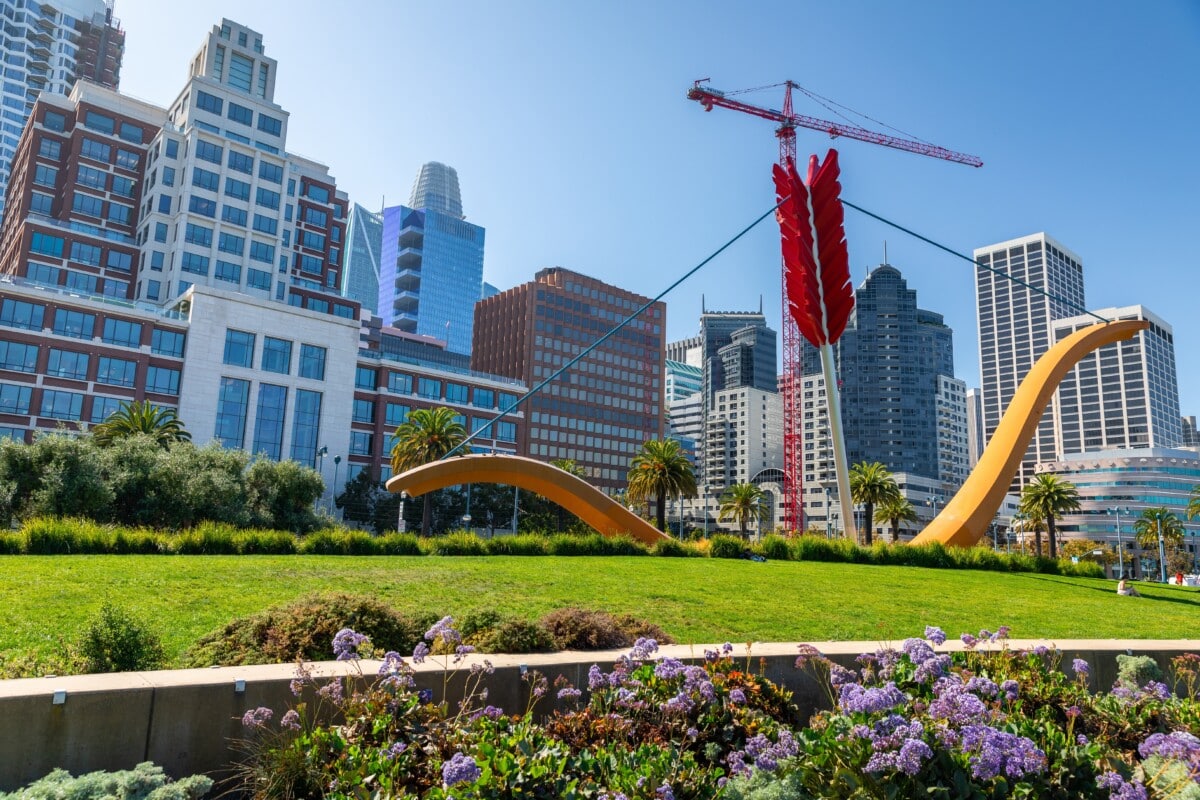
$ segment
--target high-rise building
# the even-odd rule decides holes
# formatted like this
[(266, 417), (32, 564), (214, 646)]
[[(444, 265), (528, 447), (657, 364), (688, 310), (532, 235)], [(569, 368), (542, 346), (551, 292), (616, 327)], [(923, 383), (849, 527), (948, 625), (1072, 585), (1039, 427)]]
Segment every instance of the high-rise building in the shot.
[(718, 495), (730, 485), (753, 482), (765, 470), (781, 470), (783, 453), (782, 434), (782, 399), (779, 393), (745, 386), (718, 391), (705, 423), (703, 455), (705, 481), (710, 494)]
[[(1053, 320), (1074, 316), (1085, 304), (1082, 260), (1044, 232), (976, 249), (976, 293), (981, 372), (982, 411), (986, 446), (1022, 380), (1035, 362), (1053, 343)], [(1017, 493), (1030, 479), (1038, 462), (1054, 460), (1056, 453), (1053, 414), (1048, 410), (1041, 420), (1012, 484), (1012, 490)]]
[(667, 359), (665, 363), (665, 397), (668, 405), (701, 392), (702, 388), (702, 373), (699, 367)]
[[(1150, 328), (1127, 340), (1102, 347), (1084, 356), (1062, 380), (1054, 396), (1052, 409), (1055, 422), (1057, 458), (1098, 450), (1179, 446), (1183, 439), (1172, 327), (1142, 305), (1100, 309), (1094, 312), (1099, 317), (1112, 320), (1138, 319), (1150, 322)], [(1053, 322), (1055, 342), (1097, 322), (1096, 316), (1078, 315)]]
[(423, 165), (414, 183), (409, 205), (384, 208), (377, 310), (389, 325), (404, 331), (437, 337), (446, 341), (451, 352), (471, 353), (474, 307), (483, 293), (482, 277), (485, 229), (464, 220), (457, 175), (453, 169), (436, 161)]
[(1184, 416), (1181, 420), (1182, 426), (1181, 445), (1189, 447), (1193, 447), (1200, 446), (1200, 434), (1197, 427), (1197, 420), (1195, 416)]
[[(883, 264), (873, 269), (856, 291), (856, 306), (845, 331), (833, 348), (838, 374), (847, 462), (880, 462), (892, 471), (939, 481), (951, 492), (966, 478), (967, 438), (965, 384), (953, 375), (953, 333), (939, 314), (917, 307), (917, 296), (894, 266)], [(803, 375), (800, 396), (806, 514), (815, 525), (825, 524), (825, 484), (836, 480), (827, 411), (827, 399), (818, 350), (806, 344), (802, 348)]]
[(972, 388), (966, 391), (966, 403), (968, 434), (968, 465), (970, 469), (974, 468), (982, 454), (984, 447), (983, 425), (980, 389)]
[(343, 275), (342, 295), (356, 301), (365, 309), (373, 313), (377, 313), (379, 282), (380, 256), (382, 244), (382, 215), (373, 213), (356, 203), (351, 207), (347, 229), (346, 263)]
[[(537, 459), (573, 459), (596, 486), (612, 491), (625, 487), (630, 462), (647, 440), (664, 436), (664, 396), (663, 392), (665, 304), (656, 302), (553, 382), (549, 383), (523, 405), (527, 421), (518, 449)], [(645, 297), (557, 266), (539, 271), (533, 280), (477, 303), (471, 360), (472, 368), (517, 379), (535, 387), (650, 300)]]
[(56, 0), (48, 3), (0, 0), (0, 12), (4, 25), (4, 36), (0, 38), (0, 53), (4, 66), (4, 79), (0, 86), (0, 96), (4, 109), (3, 120), (0, 124), (0, 210), (4, 203), (11, 166), (16, 155), (18, 140), (40, 94), (68, 94), (77, 80), (86, 80), (111, 89), (117, 89), (125, 36), (118, 20), (112, 18), (112, 2), (104, 0)]

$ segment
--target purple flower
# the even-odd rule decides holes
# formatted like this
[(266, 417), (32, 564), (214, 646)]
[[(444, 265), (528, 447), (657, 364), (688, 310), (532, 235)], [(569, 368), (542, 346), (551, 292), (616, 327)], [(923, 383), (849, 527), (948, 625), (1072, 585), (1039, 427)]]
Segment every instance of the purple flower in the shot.
[(699, 733), (698, 729), (694, 727), (689, 727), (685, 734), (688, 739), (695, 739), (698, 737)]
[(694, 708), (695, 703), (689, 694), (685, 691), (681, 691), (664, 703), (662, 707), (664, 712), (669, 714), (676, 713), (686, 714)]
[(933, 750), (921, 739), (906, 739), (898, 750), (877, 751), (873, 753), (866, 766), (867, 771), (878, 772), (893, 769), (903, 772), (908, 775), (913, 776), (919, 773), (925, 761), (933, 757)]
[(487, 706), (472, 713), (469, 719), (473, 721), (483, 718), (493, 719), (498, 719), (503, 716), (503, 709), (490, 705)]
[(594, 692), (601, 688), (606, 687), (608, 683), (607, 679), (603, 672), (597, 665), (593, 664), (589, 669), (588, 678), (588, 690)]
[(1036, 645), (1032, 651), (1035, 655), (1039, 656), (1044, 656), (1050, 652), (1050, 648), (1044, 645)]
[(729, 696), (730, 703), (734, 705), (746, 705), (746, 696), (743, 690), (739, 688), (736, 688), (730, 691)]
[(841, 687), (838, 705), (843, 712), (850, 713), (876, 713), (888, 710), (902, 704), (910, 698), (897, 688), (893, 682), (888, 682), (884, 687), (876, 688), (865, 688), (858, 684), (846, 684)]
[(837, 687), (857, 682), (859, 675), (854, 671), (835, 663), (831, 663), (830, 668), (830, 681), (832, 686)]
[(1082, 710), (1076, 705), (1072, 705), (1066, 709), (1066, 716), (1070, 719), (1074, 719), (1080, 716)]
[(406, 669), (407, 665), (398, 652), (394, 651), (388, 651), (383, 658), (378, 674), (380, 676), (394, 675)]
[(974, 636), (968, 633), (964, 633), (959, 637), (967, 649), (973, 649), (978, 643), (978, 639)]
[(684, 664), (675, 658), (666, 657), (656, 664), (654, 672), (657, 677), (664, 679), (673, 679), (679, 675), (684, 671)]
[(1085, 746), (1089, 744), (1089, 740), (1087, 736), (1081, 733), (1082, 734), (1077, 734), (1076, 739), (1077, 744), (1081, 746)]
[(280, 719), (280, 724), (281, 728), (295, 731), (300, 730), (301, 726), (300, 718), (298, 713), (295, 709), (291, 709)]
[(995, 683), (989, 679), (984, 677), (976, 676), (969, 679), (966, 684), (967, 690), (981, 696), (996, 697), (999, 693), (999, 689)]
[(925, 629), (924, 638), (938, 646), (943, 645), (946, 639), (946, 634), (941, 628), (934, 626), (927, 626)]
[(353, 660), (358, 658), (357, 648), (369, 639), (366, 635), (357, 633), (349, 628), (343, 628), (336, 633), (333, 639), (332, 646), (336, 660), (342, 661), (347, 660)]
[(460, 752), (454, 754), (450, 761), (444, 762), (442, 766), (442, 773), (444, 785), (448, 788), (461, 783), (474, 783), (481, 776), (481, 771), (473, 759)]
[(999, 688), (1007, 702), (1015, 702), (1019, 696), (1019, 687), (1016, 681), (1011, 679), (1003, 681)]
[(823, 654), (816, 648), (808, 644), (802, 644), (798, 646), (799, 654), (795, 662), (795, 668), (802, 669), (806, 667), (809, 661), (820, 660), (824, 658)]
[(333, 678), (318, 690), (318, 695), (335, 703), (340, 703), (344, 697), (341, 680), (337, 678)]
[(659, 646), (655, 639), (644, 637), (639, 637), (634, 644), (630, 654), (631, 659), (638, 662), (643, 661), (650, 660), (654, 653), (658, 652)]
[(245, 712), (242, 718), (243, 727), (252, 728), (264, 727), (267, 722), (273, 717), (273, 711), (269, 708), (260, 706)]
[(576, 699), (580, 697), (582, 693), (581, 690), (568, 686), (559, 690), (556, 697), (560, 700), (572, 699)]
[(1163, 683), (1154, 681), (1150, 681), (1142, 688), (1141, 693), (1147, 697), (1152, 697), (1161, 700), (1166, 700), (1170, 699), (1172, 695), (1170, 689)]
[(470, 645), (460, 644), (456, 646), (453, 663), (457, 664), (464, 660), (467, 655), (475, 652), (476, 648)]
[[(760, 733), (748, 740), (745, 746), (744, 757), (753, 759), (755, 768), (768, 772), (777, 770), (779, 760), (793, 756), (798, 752), (798, 744), (787, 729), (781, 729), (776, 742), (772, 743), (765, 735)], [(744, 754), (735, 754), (741, 756)]]
[(1091, 669), (1089, 664), (1085, 659), (1075, 658), (1072, 663), (1073, 672), (1075, 673), (1076, 677), (1086, 681), (1090, 673)]
[(656, 797), (660, 800), (675, 800), (675, 796), (671, 787), (666, 781), (656, 789)]
[(418, 701), (423, 704), (428, 704), (433, 702), (433, 691), (430, 689), (418, 689)]
[(1144, 759), (1154, 755), (1187, 763), (1195, 774), (1200, 768), (1200, 738), (1184, 731), (1176, 731), (1168, 733), (1155, 733), (1148, 737), (1139, 747), (1139, 753)]
[(383, 750), (381, 754), (382, 758), (386, 761), (391, 761), (403, 753), (407, 748), (407, 744), (402, 742), (396, 742), (389, 747)]
[(942, 678), (935, 685), (935, 699), (930, 703), (929, 712), (933, 719), (946, 721), (956, 727), (990, 719), (987, 707), (979, 697), (969, 691), (967, 687), (959, 682), (957, 678)]
[(1101, 774), (1097, 779), (1097, 786), (1109, 790), (1110, 800), (1147, 800), (1147, 792), (1144, 786), (1138, 781), (1126, 782), (1118, 773), (1109, 771)]
[(439, 637), (448, 645), (457, 643), (461, 641), (461, 636), (453, 627), (453, 617), (449, 616), (445, 616), (436, 623), (425, 633), (424, 638), (431, 643), (436, 641)]
[(993, 635), (992, 637), (992, 641), (999, 641), (1008, 639), (1010, 631), (1010, 626), (1005, 625), (1001, 625)]
[(722, 654), (727, 656), (731, 654), (733, 650), (733, 645), (729, 642), (727, 642), (722, 645), (721, 650)]
[(417, 643), (413, 650), (412, 659), (414, 663), (419, 664), (423, 663), (426, 658), (429, 654), (430, 650), (425, 642), (423, 641)]
[(1001, 731), (985, 725), (967, 725), (961, 729), (962, 751), (970, 755), (968, 762), (976, 779), (987, 780), (1003, 775), (1009, 778), (1020, 778), (1028, 774), (1036, 774), (1045, 770), (1047, 762), (1045, 753), (1027, 738)]

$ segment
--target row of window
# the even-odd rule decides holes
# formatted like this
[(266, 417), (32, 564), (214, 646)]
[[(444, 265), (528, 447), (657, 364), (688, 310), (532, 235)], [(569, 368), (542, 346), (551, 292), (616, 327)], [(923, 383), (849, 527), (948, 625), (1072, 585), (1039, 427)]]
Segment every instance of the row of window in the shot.
[[(248, 368), (253, 368), (257, 334), (233, 329), (227, 329), (223, 357), (223, 364)], [(293, 341), (264, 335), (259, 365), (261, 370), (282, 374), (291, 374)], [(299, 377), (324, 381), (327, 349), (321, 346), (301, 343), (297, 371)]]
[[(276, 460), (282, 458), (284, 421), (286, 417), (288, 388), (261, 382), (256, 401), (256, 419), (251, 450)], [(251, 381), (223, 376), (219, 392), (215, 436), (225, 447), (242, 448), (245, 443), (246, 424), (249, 410)], [(295, 392), (290, 458), (309, 466), (315, 466), (317, 442), (319, 436), (322, 393), (298, 388)]]
[[(37, 406), (36, 416), (73, 421), (82, 421), (82, 412), (85, 394), (66, 390), (46, 388), (42, 390), (41, 400)], [(27, 415), (34, 413), (32, 399), (33, 387), (27, 385), (0, 383), (0, 413)], [(89, 421), (95, 423), (102, 422), (119, 409), (121, 403), (129, 403), (128, 399), (94, 395)]]
[[(46, 309), (43, 305), (5, 297), (0, 304), (0, 325), (37, 331), (43, 330)], [(54, 313), (53, 332), (59, 335), (82, 339), (91, 339), (94, 335), (96, 318), (95, 314), (59, 307)], [(109, 317), (104, 319), (101, 334), (102, 341), (108, 344), (137, 348), (141, 346), (143, 323)], [(156, 354), (182, 358), (185, 346), (185, 333), (153, 327), (151, 337), (151, 351)]]
[[(496, 392), (488, 388), (475, 387), (471, 396), (467, 385), (448, 381), (444, 382), (444, 395), (442, 381), (430, 378), (420, 377), (416, 383), (416, 395), (422, 398), (472, 405), (483, 408), (496, 408), (497, 397), (499, 401), (499, 408), (507, 409), (517, 401), (517, 395), (506, 392)], [(387, 390), (394, 394), (413, 394), (415, 389), (412, 375), (396, 372), (389, 372), (387, 378)], [(373, 391), (378, 387), (378, 374), (375, 368), (359, 366), (356, 370), (355, 388)]]
[[(131, 271), (133, 257), (130, 253), (110, 248), (106, 253), (100, 246), (76, 240), (71, 243), (69, 254), (70, 260), (84, 265), (98, 267), (102, 264), (107, 268), (126, 272)], [(66, 240), (62, 237), (34, 230), (31, 239), (30, 252), (35, 254), (57, 259), (63, 259)]]

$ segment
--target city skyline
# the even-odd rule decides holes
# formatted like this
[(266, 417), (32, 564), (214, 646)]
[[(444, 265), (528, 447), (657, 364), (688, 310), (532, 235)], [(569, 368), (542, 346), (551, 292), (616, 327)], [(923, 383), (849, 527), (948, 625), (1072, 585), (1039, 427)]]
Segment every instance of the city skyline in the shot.
[[(466, 2), (455, 15), (468, 23), (448, 27), (446, 10), (365, 2), (371, 26), (323, 12), (321, 5), (246, 1), (235, 10), (207, 1), (170, 8), (143, 0), (122, 0), (116, 11), (128, 36), (121, 84), (127, 92), (163, 104), (185, 78), (175, 52), (193, 52), (196, 33), (224, 15), (263, 32), (281, 63), (279, 102), (307, 122), (290, 140), (296, 151), (319, 153), (354, 201), (378, 209), (384, 192), (402, 192), (421, 163), (434, 159), (453, 165), (472, 188), (469, 220), (490, 230), (484, 278), (503, 288), (521, 283), (535, 270), (558, 264), (653, 297), (770, 206), (769, 168), (777, 153), (771, 124), (718, 109), (710, 116), (682, 96), (693, 79), (710, 76), (717, 88), (734, 89), (791, 79), (940, 145), (982, 156), (981, 171), (840, 139), (847, 199), (965, 253), (984, 244), (1042, 231), (1071, 244), (1088, 266), (1089, 304), (1099, 307), (1145, 303), (1174, 326), (1181, 355), (1200, 340), (1200, 322), (1187, 313), (1186, 283), (1188, 222), (1198, 212), (1194, 186), (1200, 167), (1185, 154), (1192, 108), (1173, 110), (1183, 78), (1200, 67), (1200, 9), (1179, 1), (1136, 10), (1112, 3), (1080, 9), (1027, 3), (957, 10), (954, 15), (877, 4), (835, 9), (763, 6), (733, 14), (716, 4), (630, 9), (561, 7), (537, 2), (501, 9)], [(971, 385), (979, 383), (971, 266), (848, 210), (847, 227), (855, 283), (884, 250), (960, 338), (955, 371)], [(764, 293), (769, 326), (779, 326), (777, 231), (769, 220), (669, 297), (668, 340), (685, 337), (704, 293), (721, 296), (724, 307), (753, 307)], [(388, 81), (379, 56), (400, 27), (422, 35), (407, 37), (405, 102), (382, 104), (372, 99)], [(1183, 414), (1200, 406), (1200, 375), (1184, 366), (1179, 375)], [(988, 46), (979, 31), (1011, 29), (1042, 33)], [(805, 130), (799, 137), (799, 153), (824, 152), (829, 139)], [(776, 89), (745, 99), (775, 107), (783, 95)], [(811, 103), (796, 111), (834, 119), (834, 112)], [(1045, 34), (1069, 29), (1079, 34), (1046, 44)], [(625, 246), (615, 253), (608, 245), (617, 229)]]

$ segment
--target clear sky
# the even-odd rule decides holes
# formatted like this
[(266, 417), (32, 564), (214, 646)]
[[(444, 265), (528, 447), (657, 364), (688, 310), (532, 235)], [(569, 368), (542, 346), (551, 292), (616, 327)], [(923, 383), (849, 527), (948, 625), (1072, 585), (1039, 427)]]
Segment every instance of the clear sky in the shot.
[[(778, 153), (771, 122), (718, 108), (708, 114), (684, 96), (693, 80), (707, 77), (724, 91), (791, 81), (914, 136), (985, 160), (981, 170), (848, 140), (839, 140), (845, 198), (961, 251), (1044, 230), (1082, 258), (1089, 307), (1142, 303), (1174, 326), (1183, 414), (1200, 414), (1200, 303), (1196, 277), (1200, 195), (1200, 4), (1194, 0), (1111, 1), (893, 2), (874, 0), (755, 2), (453, 2), (277, 0), (116, 0), (128, 41), (120, 86), (132, 95), (166, 106), (184, 85), (189, 60), (209, 28), (226, 16), (262, 32), (267, 54), (279, 61), (276, 101), (291, 113), (289, 149), (326, 163), (352, 200), (371, 208), (405, 202), (420, 164), (437, 159), (458, 169), (467, 219), (487, 229), (484, 279), (504, 289), (530, 279), (536, 270), (557, 264), (653, 297), (773, 204), (770, 168)], [(972, 267), (847, 209), (847, 230), (855, 284), (884, 257), (903, 272), (923, 308), (942, 313), (955, 331), (956, 373), (972, 387), (979, 384)], [(702, 294), (710, 310), (750, 310), (762, 303), (774, 328), (780, 317), (778, 230), (770, 219), (666, 298), (670, 340), (695, 334)], [(831, 146), (827, 136), (800, 130), (800, 158)], [(781, 88), (741, 98), (778, 109)], [(799, 97), (796, 112), (828, 118), (831, 112)]]

